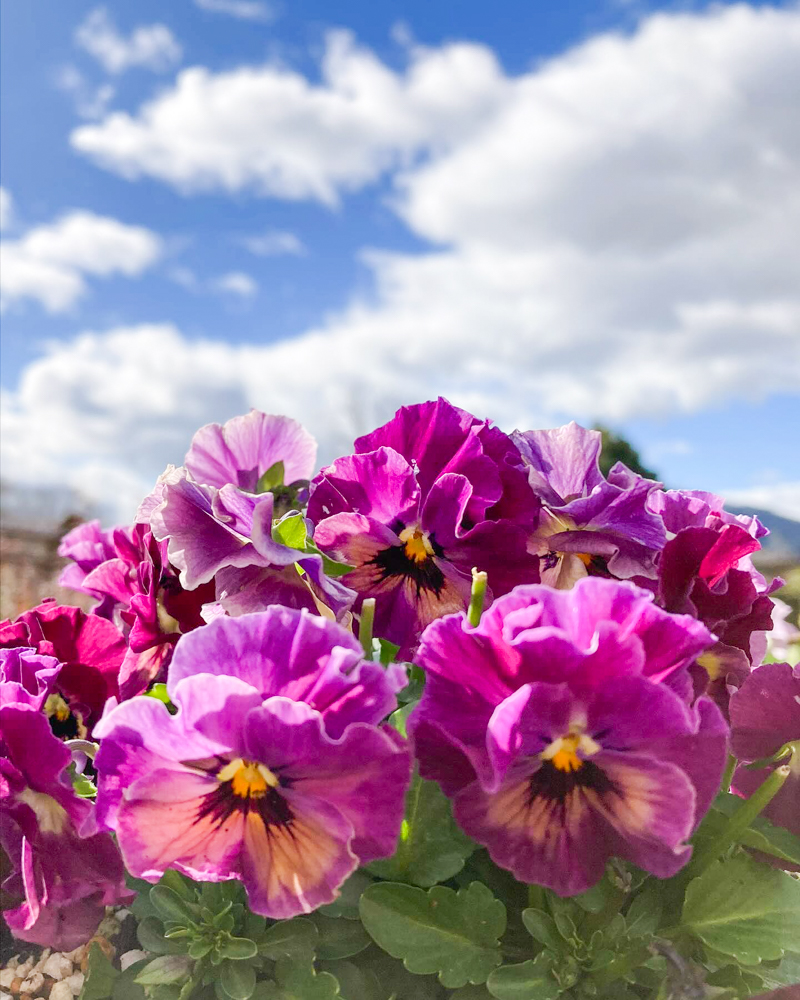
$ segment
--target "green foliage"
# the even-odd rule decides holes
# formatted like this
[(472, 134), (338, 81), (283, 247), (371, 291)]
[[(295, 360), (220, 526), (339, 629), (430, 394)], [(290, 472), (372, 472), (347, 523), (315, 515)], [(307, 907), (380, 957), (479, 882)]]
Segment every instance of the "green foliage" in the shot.
[(93, 943), (90, 948), (84, 983), (79, 1000), (105, 1000), (112, 995), (114, 984), (120, 974), (107, 957), (97, 943)]
[(602, 443), (599, 464), (602, 473), (605, 477), (617, 461), (622, 462), (629, 468), (645, 478), (655, 480), (659, 478), (657, 473), (644, 466), (638, 453), (626, 439), (600, 424), (595, 424), (593, 429), (600, 431)]
[[(453, 818), (451, 803), (435, 782), (424, 780), (416, 772), (406, 797), (405, 815), (396, 851), (391, 858), (374, 862), (369, 867), (370, 871), (385, 879), (404, 882), (427, 888), (450, 878), (463, 868), (466, 859), (477, 847), (460, 829)], [(401, 709), (394, 715), (401, 715), (405, 709)]]
[(800, 882), (787, 874), (759, 863), (745, 854), (739, 854), (727, 861), (717, 861), (698, 878), (690, 883), (686, 892), (682, 924), (710, 947), (735, 958), (744, 965), (754, 965), (764, 959), (778, 959), (800, 942)]
[(261, 982), (254, 1000), (336, 1000), (340, 995), (338, 982), (334, 976), (326, 972), (316, 972), (310, 959), (306, 961), (286, 958), (276, 962), (274, 982)]
[(285, 471), (285, 466), (283, 461), (279, 460), (267, 469), (260, 477), (256, 485), (255, 492), (259, 494), (272, 491), (275, 489), (284, 485)]
[(450, 988), (460, 987), (468, 983), (483, 983), (501, 959), (499, 940), (506, 928), (506, 909), (484, 884), (475, 882), (457, 892), (442, 886), (435, 886), (427, 891), (401, 883), (383, 883), (372, 886), (362, 895), (360, 913), (365, 927), (377, 944), (395, 958), (401, 958), (409, 971), (419, 974), (437, 973), (442, 984)]
[(503, 966), (494, 970), (488, 978), (487, 987), (492, 996), (500, 1000), (555, 1000), (563, 991), (561, 986), (552, 975), (552, 959), (545, 951), (535, 959), (516, 964)]

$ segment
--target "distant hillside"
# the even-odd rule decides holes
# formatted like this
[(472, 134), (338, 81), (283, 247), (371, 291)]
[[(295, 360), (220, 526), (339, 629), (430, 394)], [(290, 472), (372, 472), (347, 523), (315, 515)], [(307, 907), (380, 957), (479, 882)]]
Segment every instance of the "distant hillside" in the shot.
[(755, 562), (759, 564), (796, 563), (800, 564), (800, 522), (777, 515), (769, 511), (761, 509), (729, 507), (725, 508), (736, 514), (756, 515), (763, 524), (771, 532), (761, 540), (763, 550), (755, 556)]

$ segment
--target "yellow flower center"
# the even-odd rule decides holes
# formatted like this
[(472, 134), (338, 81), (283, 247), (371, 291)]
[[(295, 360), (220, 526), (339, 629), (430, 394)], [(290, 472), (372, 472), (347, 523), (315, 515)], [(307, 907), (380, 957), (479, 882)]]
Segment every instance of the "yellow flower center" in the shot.
[(701, 655), (697, 658), (697, 663), (706, 670), (710, 680), (714, 681), (718, 679), (722, 672), (723, 666), (721, 658), (712, 652), (708, 652)]
[(417, 563), (423, 562), (433, 555), (434, 551), (429, 539), (428, 535), (417, 527), (412, 526), (405, 529), (400, 533), (399, 538), (404, 544), (405, 555), (411, 560)]
[(220, 782), (230, 781), (233, 794), (243, 798), (259, 798), (264, 796), (269, 788), (276, 788), (279, 784), (279, 778), (265, 765), (240, 758), (236, 758), (228, 763), (224, 768), (217, 773), (217, 777)]
[(66, 702), (61, 695), (56, 693), (47, 697), (44, 708), (45, 715), (49, 718), (54, 716), (59, 722), (64, 722), (70, 718), (70, 709)]
[[(584, 757), (588, 757), (598, 752), (601, 748), (599, 744), (589, 736), (580, 732), (571, 731), (565, 735), (551, 742), (540, 755), (542, 759), (550, 761), (558, 770), (570, 773), (579, 770), (585, 763)], [(578, 756), (579, 749), (584, 756)]]

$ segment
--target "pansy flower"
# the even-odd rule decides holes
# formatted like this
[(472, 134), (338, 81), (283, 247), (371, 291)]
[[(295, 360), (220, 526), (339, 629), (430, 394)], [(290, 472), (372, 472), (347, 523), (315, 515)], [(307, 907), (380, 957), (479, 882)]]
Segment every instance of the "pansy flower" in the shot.
[(655, 560), (666, 539), (663, 523), (647, 506), (648, 497), (662, 485), (641, 477), (618, 461), (605, 478), (600, 470), (601, 433), (572, 422), (559, 428), (512, 433), (512, 437), (523, 458), (531, 489), (544, 506), (530, 545), (542, 558), (541, 581), (560, 589), (568, 589), (577, 580), (588, 575), (609, 576), (620, 579), (656, 577)]
[(164, 676), (175, 643), (181, 634), (203, 624), (202, 606), (215, 598), (213, 586), (182, 588), (176, 572), (167, 560), (167, 544), (154, 538), (147, 524), (136, 524), (129, 528), (118, 527), (104, 532), (93, 522), (76, 528), (62, 538), (58, 554), (76, 561), (62, 572), (60, 584), (98, 598), (99, 603), (93, 610), (93, 615), (112, 621), (121, 629), (127, 640), (128, 649), (119, 672), (119, 696), (124, 699), (143, 692), (151, 682)]
[[(68, 748), (51, 733), (46, 717), (30, 703), (5, 701), (0, 706), (2, 753), (0, 757), (0, 844), (15, 868), (3, 885), (3, 892), (21, 901), (2, 913), (15, 938), (68, 951), (88, 941), (105, 914), (105, 907), (129, 896), (124, 884), (122, 861), (113, 839), (106, 833), (81, 836), (91, 825), (92, 804), (74, 794), (65, 770), (72, 759)], [(8, 650), (6, 656), (24, 656), (23, 652)]]
[(170, 668), (167, 690), (178, 711), (174, 716), (157, 700), (137, 697), (106, 714), (99, 727), (102, 743), (95, 762), (99, 773), (98, 822), (116, 833), (129, 872), (153, 882), (169, 867), (200, 881), (243, 880), (252, 911), (276, 918), (287, 917), (332, 901), (342, 881), (360, 864), (393, 853), (403, 814), (404, 795), (409, 779), (409, 755), (400, 736), (380, 723), (395, 705), (394, 691), (404, 679), (364, 659), (359, 644), (340, 625), (304, 611), (271, 606), (267, 611), (235, 618), (222, 617), (179, 640)]
[(341, 579), (362, 598), (376, 597), (375, 633), (400, 645), (400, 656), (410, 653), (427, 623), (445, 614), (464, 609), (469, 601), (472, 567), (487, 571), (489, 588), (494, 595), (505, 593), (518, 583), (538, 581), (538, 559), (527, 552), (527, 535), (536, 521), (539, 504), (527, 488), (518, 451), (506, 434), (442, 400), (401, 408), (391, 422), (355, 442), (356, 454), (338, 459), (314, 480), (307, 514), (315, 524), (315, 541), (324, 552), (354, 569)]
[(651, 496), (649, 505), (661, 514), (670, 536), (659, 557), (657, 592), (659, 605), (672, 612), (693, 614), (718, 637), (717, 643), (701, 657), (693, 671), (698, 690), (708, 690), (726, 711), (730, 692), (741, 685), (754, 663), (760, 663), (766, 650), (766, 633), (772, 629), (772, 601), (769, 594), (783, 583), (778, 578), (769, 585), (751, 563), (751, 555), (762, 547), (757, 539), (766, 533), (756, 518), (732, 515), (723, 510), (723, 500), (713, 494), (670, 491)]
[(732, 783), (733, 790), (744, 797), (751, 795), (776, 767), (787, 763), (786, 757), (763, 768), (749, 769), (746, 764), (774, 756), (786, 744), (794, 744), (789, 776), (775, 797), (768, 803), (763, 814), (774, 823), (800, 836), (800, 665), (793, 667), (786, 663), (768, 663), (757, 667), (730, 698), (731, 738), (732, 751), (741, 763), (735, 771)]
[[(352, 591), (324, 573), (321, 555), (284, 544), (274, 533), (275, 505), (273, 493), (253, 494), (229, 483), (220, 488), (194, 482), (186, 468), (169, 468), (160, 478), (155, 490), (142, 504), (136, 517), (148, 520), (154, 536), (165, 546), (170, 562), (177, 569), (182, 587), (190, 592), (205, 586), (213, 587), (217, 601), (224, 612), (234, 616), (259, 610), (278, 603), (297, 608), (315, 609), (319, 602), (338, 614), (349, 608), (355, 596)], [(284, 514), (285, 519), (302, 518), (301, 513), (295, 511)], [(310, 533), (310, 524), (305, 524), (302, 534)]]
[(108, 699), (119, 695), (118, 680), (128, 648), (122, 634), (111, 622), (87, 613), (76, 607), (59, 605), (54, 600), (48, 600), (12, 620), (0, 621), (0, 650), (26, 647), (42, 656), (51, 657), (59, 664), (48, 692), (52, 699), (46, 709), (58, 735), (68, 737), (85, 736), (102, 713)]
[(686, 863), (692, 850), (686, 843), (717, 791), (725, 759), (727, 728), (717, 707), (706, 697), (691, 705), (691, 683), (685, 668), (714, 638), (692, 617), (670, 615), (656, 607), (651, 593), (628, 583), (587, 577), (565, 592), (538, 585), (520, 587), (496, 601), (473, 628), (464, 615), (451, 615), (428, 626), (415, 659), (427, 674), (424, 696), (408, 723), (423, 777), (436, 780), (453, 800), (455, 818), (468, 835), (487, 848), (493, 860), (523, 881), (548, 886), (562, 896), (583, 892), (600, 878), (611, 855), (623, 858), (660, 877), (670, 877)]

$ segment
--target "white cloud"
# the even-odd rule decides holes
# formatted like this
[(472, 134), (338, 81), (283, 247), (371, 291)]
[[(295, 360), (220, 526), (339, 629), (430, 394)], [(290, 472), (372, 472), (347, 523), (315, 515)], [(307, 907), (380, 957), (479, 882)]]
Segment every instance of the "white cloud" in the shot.
[(258, 291), (258, 284), (251, 276), (243, 272), (230, 272), (221, 276), (213, 283), (213, 287), (220, 291), (232, 294), (242, 298), (250, 298), (256, 295)]
[(10, 194), (6, 188), (0, 186), (0, 230), (4, 230), (10, 228), (12, 224), (14, 211), (13, 208), (13, 200)]
[(491, 51), (479, 45), (453, 44), (438, 50), (415, 49), (405, 75), (392, 71), (367, 50), (357, 47), (349, 33), (340, 31), (329, 34), (319, 85), (282, 66), (243, 67), (216, 74), (203, 67), (192, 67), (179, 73), (175, 87), (142, 107), (136, 116), (117, 111), (98, 124), (80, 127), (70, 135), (73, 147), (108, 168), (129, 178), (152, 176), (186, 190), (249, 190), (291, 200), (314, 199), (330, 205), (338, 203), (340, 191), (362, 187), (423, 148), (447, 148), (496, 111), (510, 86)]
[(274, 256), (287, 255), (304, 256), (307, 251), (305, 246), (297, 235), (289, 231), (269, 230), (263, 234), (252, 236), (243, 237), (238, 241), (252, 253), (259, 256)]
[(729, 506), (758, 509), (765, 509), (781, 516), (800, 521), (800, 480), (791, 482), (779, 482), (745, 489), (731, 490), (724, 494)]
[(273, 5), (259, 0), (194, 0), (196, 6), (207, 11), (224, 14), (242, 20), (265, 23), (269, 23), (276, 19), (276, 12)]
[(177, 266), (170, 269), (166, 276), (175, 283), (187, 290), (196, 290), (199, 284), (198, 279), (194, 271), (187, 267), (183, 266)]
[(5, 240), (0, 243), (0, 301), (4, 309), (25, 299), (37, 300), (49, 313), (61, 312), (70, 308), (86, 291), (86, 276), (108, 277), (117, 274), (135, 278), (159, 258), (163, 249), (160, 237), (146, 228), (127, 225), (115, 219), (73, 209), (53, 223), (33, 227), (17, 240)]
[(159, 23), (137, 27), (127, 38), (120, 34), (104, 6), (92, 10), (75, 32), (76, 43), (95, 58), (109, 74), (119, 74), (133, 67), (142, 67), (157, 72), (167, 71), (180, 62), (182, 55), (182, 48), (168, 27)]
[(70, 95), (74, 102), (76, 112), (80, 117), (92, 120), (102, 118), (106, 113), (110, 104), (116, 93), (116, 89), (111, 83), (105, 83), (95, 87), (87, 82), (83, 75), (74, 65), (67, 65), (60, 70), (56, 78), (56, 86), (62, 91)]
[[(397, 405), (441, 393), (508, 428), (546, 425), (568, 418), (618, 420), (636, 415), (694, 410), (724, 398), (757, 398), (800, 385), (800, 300), (796, 280), (800, 218), (800, 10), (737, 5), (698, 14), (654, 15), (628, 37), (603, 35), (515, 78), (504, 77), (490, 51), (475, 45), (413, 51), (409, 70), (398, 74), (339, 34), (330, 42), (320, 85), (276, 66), (215, 74), (197, 68), (181, 73), (174, 88), (133, 116), (116, 115), (73, 134), (76, 145), (131, 176), (146, 173), (185, 187), (238, 190), (249, 187), (275, 196), (336, 202), (340, 192), (395, 170), (394, 206), (416, 235), (442, 247), (413, 255), (372, 251), (364, 257), (374, 274), (375, 290), (299, 338), (262, 347), (188, 343), (175, 328), (154, 337), (151, 327), (82, 336), (33, 364), (7, 406), (20, 428), (34, 428), (51, 380), (62, 388), (48, 400), (49, 425), (64, 424), (57, 436), (19, 430), (23, 456), (34, 450), (62, 476), (91, 460), (153, 478), (165, 462), (180, 460), (194, 426), (255, 407), (295, 415), (320, 437), (323, 458), (348, 448), (354, 435), (386, 418)], [(122, 369), (126, 388), (120, 399), (109, 387)]]

